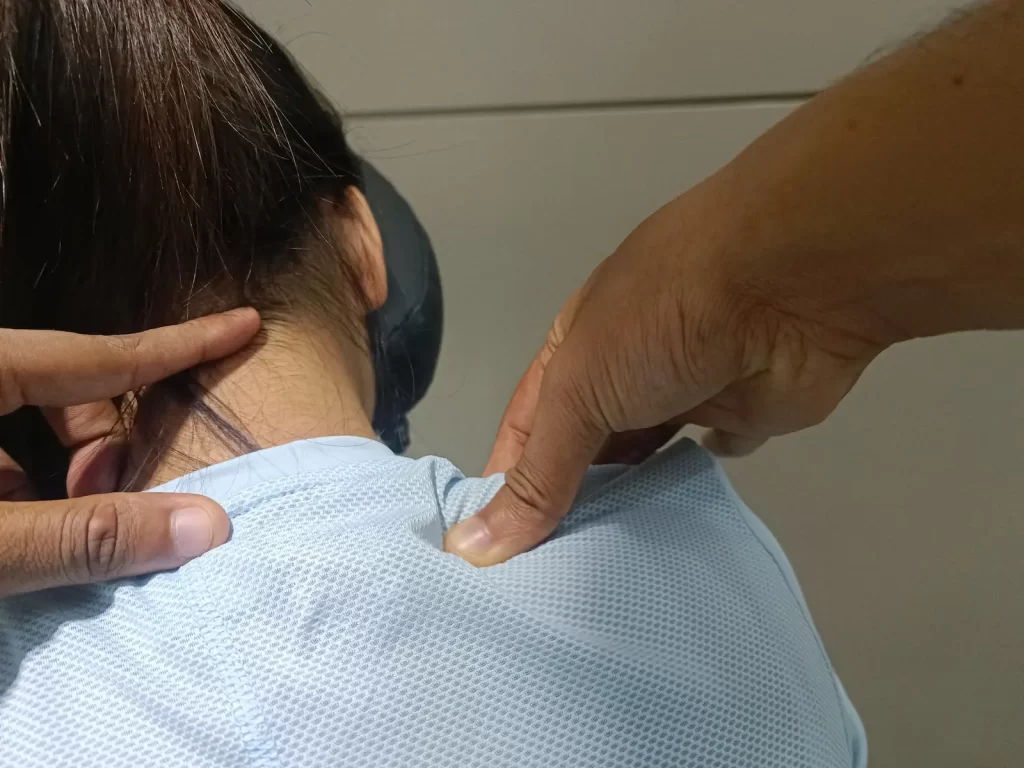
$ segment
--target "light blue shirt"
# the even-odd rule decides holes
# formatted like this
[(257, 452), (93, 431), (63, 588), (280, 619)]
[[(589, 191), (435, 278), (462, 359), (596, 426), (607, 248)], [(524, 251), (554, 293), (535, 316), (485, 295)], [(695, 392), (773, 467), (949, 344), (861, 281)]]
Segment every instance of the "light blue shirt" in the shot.
[(232, 541), (174, 572), (99, 586), (62, 589), (0, 601), (0, 766), (85, 767), (479, 766), (484, 767), (672, 766), (732, 768), (863, 768), (867, 758), (863, 729), (829, 663), (789, 564), (767, 528), (738, 500), (715, 461), (691, 442), (679, 444), (640, 467), (593, 470), (573, 511), (549, 542), (500, 566), (478, 570), (441, 550), (445, 530), (484, 506), (502, 479), (466, 479), (444, 459), (397, 459), (380, 443), (343, 437), (303, 441), (252, 454), (194, 473), (159, 489), (204, 493), (223, 503), (233, 521)]

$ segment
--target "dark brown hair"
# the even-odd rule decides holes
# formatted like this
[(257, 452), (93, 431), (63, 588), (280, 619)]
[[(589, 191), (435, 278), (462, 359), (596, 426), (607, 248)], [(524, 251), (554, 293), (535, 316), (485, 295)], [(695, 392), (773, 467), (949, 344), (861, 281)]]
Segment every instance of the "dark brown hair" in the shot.
[[(43, 328), (102, 334), (130, 333), (241, 305), (253, 305), (267, 320), (298, 314), (343, 321), (361, 299), (323, 220), (324, 201), (342, 205), (347, 187), (359, 183), (359, 164), (346, 143), (339, 118), (307, 82), (282, 47), (238, 11), (220, 0), (0, 0), (0, 327)], [(339, 301), (339, 285), (351, 288), (346, 301)]]

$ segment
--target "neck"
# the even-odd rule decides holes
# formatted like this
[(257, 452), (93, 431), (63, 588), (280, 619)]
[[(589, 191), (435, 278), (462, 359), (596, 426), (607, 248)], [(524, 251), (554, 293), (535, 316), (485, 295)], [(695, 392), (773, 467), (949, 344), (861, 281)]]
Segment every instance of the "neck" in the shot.
[[(373, 371), (366, 353), (352, 342), (340, 340), (320, 328), (276, 325), (264, 330), (253, 344), (227, 359), (198, 371), (198, 379), (205, 391), (205, 404), (261, 450), (301, 439), (342, 435), (375, 438), (369, 415), (373, 409), (374, 386)], [(230, 459), (243, 452), (225, 440), (224, 431), (201, 416), (203, 409), (161, 404), (158, 413), (149, 409), (143, 397), (136, 420), (147, 427), (135, 433), (153, 436), (150, 441), (134, 438), (129, 452), (131, 457), (126, 475), (133, 490), (154, 487), (198, 469)]]

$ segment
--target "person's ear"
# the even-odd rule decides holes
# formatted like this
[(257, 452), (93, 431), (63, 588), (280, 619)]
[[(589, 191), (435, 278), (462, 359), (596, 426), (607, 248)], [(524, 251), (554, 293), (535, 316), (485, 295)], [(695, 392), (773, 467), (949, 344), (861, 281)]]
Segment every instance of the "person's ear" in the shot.
[(362, 293), (369, 304), (368, 311), (378, 310), (387, 300), (387, 275), (381, 234), (367, 200), (361, 191), (354, 185), (347, 188), (344, 203), (331, 203), (331, 220), (342, 245), (343, 257), (356, 272)]

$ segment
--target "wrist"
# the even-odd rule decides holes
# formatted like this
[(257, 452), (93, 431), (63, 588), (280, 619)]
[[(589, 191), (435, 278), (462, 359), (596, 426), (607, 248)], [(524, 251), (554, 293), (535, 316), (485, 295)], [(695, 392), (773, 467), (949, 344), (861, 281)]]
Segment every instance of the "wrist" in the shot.
[(841, 228), (794, 200), (795, 188), (774, 184), (747, 166), (742, 157), (706, 180), (689, 194), (698, 194), (702, 202), (694, 207), (702, 213), (698, 224), (715, 276), (714, 283), (738, 298), (736, 303), (780, 317), (788, 317), (841, 332), (880, 349), (914, 336), (887, 307), (896, 282), (858, 253), (857, 245)]
[[(1014, 211), (1012, 186), (1020, 187), (1024, 173), (983, 173), (960, 158), (960, 167), (943, 166), (943, 153), (915, 145), (916, 120), (909, 126), (885, 118), (873, 130), (864, 114), (887, 114), (877, 82), (855, 82), (817, 98), (761, 138), (702, 185), (712, 228), (717, 232), (723, 269), (781, 310), (837, 324), (886, 346), (906, 339), (966, 330), (1024, 328), (1024, 220)], [(851, 114), (861, 114), (859, 128), (850, 131)]]

